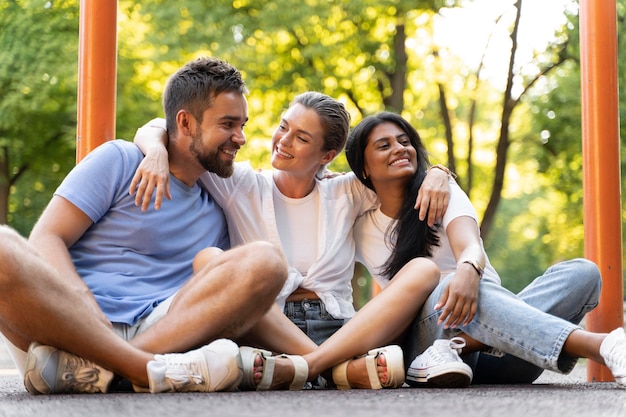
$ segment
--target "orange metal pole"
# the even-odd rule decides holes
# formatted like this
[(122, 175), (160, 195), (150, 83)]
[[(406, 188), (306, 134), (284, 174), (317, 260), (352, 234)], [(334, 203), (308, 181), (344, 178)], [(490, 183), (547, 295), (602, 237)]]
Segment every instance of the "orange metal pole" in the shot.
[[(580, 40), (582, 112), (585, 256), (598, 264), (602, 274), (603, 284), (599, 306), (586, 317), (587, 329), (596, 332), (607, 332), (624, 325), (622, 270), (622, 252), (619, 121), (618, 104), (616, 0), (580, 0)], [(587, 373), (588, 381), (613, 381), (609, 368), (588, 360)]]
[(78, 89), (77, 132), (77, 153), (76, 158), (78, 162), (93, 149), (102, 143), (115, 137), (116, 78), (117, 66), (117, 0), (80, 0), (80, 11)]

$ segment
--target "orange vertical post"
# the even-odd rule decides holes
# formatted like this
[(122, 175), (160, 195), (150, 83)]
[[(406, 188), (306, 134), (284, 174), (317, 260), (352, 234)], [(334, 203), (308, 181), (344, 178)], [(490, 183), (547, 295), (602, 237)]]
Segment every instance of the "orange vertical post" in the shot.
[[(587, 329), (596, 332), (607, 332), (624, 325), (622, 270), (621, 193), (620, 180), (620, 151), (618, 97), (616, 0), (580, 0), (581, 105), (582, 111), (585, 256), (599, 265), (603, 280), (599, 306), (586, 317)], [(609, 368), (588, 360), (587, 373), (588, 381), (613, 381)]]
[(93, 149), (102, 143), (115, 137), (116, 80), (117, 64), (117, 0), (80, 0), (80, 10), (77, 113), (77, 151), (76, 158), (78, 162)]

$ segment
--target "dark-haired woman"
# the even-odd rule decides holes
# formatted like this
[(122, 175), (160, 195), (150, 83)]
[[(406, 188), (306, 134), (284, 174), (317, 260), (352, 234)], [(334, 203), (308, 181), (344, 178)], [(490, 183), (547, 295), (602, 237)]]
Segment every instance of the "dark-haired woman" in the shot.
[[(597, 305), (600, 286), (600, 275), (596, 265), (582, 258), (556, 264), (517, 296), (501, 286), (500, 279), (484, 252), (476, 215), (470, 201), (454, 181), (450, 181), (451, 191), (449, 205), (441, 222), (433, 230), (417, 218), (409, 203), (418, 190), (428, 166), (426, 152), (415, 129), (402, 117), (393, 113), (384, 112), (366, 118), (352, 131), (347, 144), (346, 152), (349, 164), (362, 183), (376, 192), (381, 203), (379, 208), (362, 216), (354, 227), (358, 259), (364, 264), (383, 287), (392, 283), (398, 270), (413, 258), (427, 256), (437, 264), (441, 272), (441, 280), (421, 309), (403, 346), (409, 368), (406, 381), (415, 384), (426, 384), (446, 365), (439, 361), (438, 352), (460, 351), (457, 336), (462, 336), (468, 342), (463, 351), (465, 359), (474, 366), (474, 382), (500, 383), (531, 382), (545, 369), (566, 373), (573, 369), (579, 357), (588, 358), (609, 367), (618, 383), (626, 385), (626, 337), (621, 327), (607, 335), (585, 331), (577, 325), (586, 313)], [(488, 350), (493, 354), (481, 353), (476, 364), (476, 355), (467, 354)]]

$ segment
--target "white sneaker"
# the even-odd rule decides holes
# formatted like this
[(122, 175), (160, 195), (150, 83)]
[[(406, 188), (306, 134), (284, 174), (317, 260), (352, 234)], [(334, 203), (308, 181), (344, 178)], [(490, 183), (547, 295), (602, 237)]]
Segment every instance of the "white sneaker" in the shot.
[(61, 350), (52, 346), (42, 345), (33, 341), (29, 347), (27, 354), (24, 384), (27, 391), (32, 394), (86, 393), (106, 393), (115, 374), (93, 363), (73, 354)]
[(219, 339), (201, 348), (184, 353), (178, 353), (155, 355), (155, 359), (147, 363), (150, 393), (168, 392), (209, 392), (234, 390), (240, 383), (243, 375), (239, 348), (233, 341), (225, 339)]
[(606, 365), (611, 371), (615, 380), (621, 387), (626, 388), (626, 335), (623, 328), (618, 328), (614, 330), (605, 338), (600, 347), (600, 354), (604, 359)]
[(473, 373), (470, 367), (461, 360), (459, 354), (465, 345), (465, 340), (460, 337), (455, 337), (449, 340), (445, 339), (439, 339), (423, 353), (415, 358), (408, 369), (406, 381), (410, 386), (429, 386), (443, 388), (458, 388), (467, 387), (472, 381)]

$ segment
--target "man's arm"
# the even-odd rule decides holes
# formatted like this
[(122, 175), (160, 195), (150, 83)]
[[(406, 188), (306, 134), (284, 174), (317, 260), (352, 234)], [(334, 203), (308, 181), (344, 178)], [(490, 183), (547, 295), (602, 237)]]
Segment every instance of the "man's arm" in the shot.
[(76, 242), (93, 223), (87, 215), (63, 197), (54, 196), (35, 225), (29, 237), (29, 242), (54, 269), (75, 288), (76, 292), (83, 294), (85, 301), (92, 305), (95, 315), (101, 317), (105, 322), (110, 323), (98, 305), (90, 290), (78, 274), (71, 259), (68, 248)]

